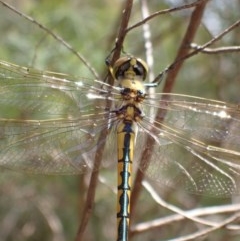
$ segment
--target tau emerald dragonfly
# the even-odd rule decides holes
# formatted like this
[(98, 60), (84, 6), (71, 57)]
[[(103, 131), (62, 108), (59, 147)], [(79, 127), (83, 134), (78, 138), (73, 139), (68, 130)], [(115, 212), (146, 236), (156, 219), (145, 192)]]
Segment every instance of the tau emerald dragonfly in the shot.
[(132, 56), (124, 56), (115, 62), (110, 71), (115, 79), (115, 86), (111, 86), (99, 80), (92, 80), (74, 77), (67, 75), (18, 66), (4, 61), (0, 62), (0, 160), (0, 165), (7, 168), (33, 173), (79, 174), (95, 169), (93, 159), (98, 155), (98, 151), (103, 149), (103, 160), (116, 160), (118, 164), (118, 180), (117, 241), (124, 241), (128, 240), (132, 167), (132, 163), (138, 163), (138, 167), (150, 178), (170, 186), (181, 185), (189, 192), (200, 194), (206, 193), (217, 196), (225, 196), (240, 193), (239, 177), (240, 173), (240, 111), (239, 106), (213, 100), (178, 94), (154, 93), (149, 92), (145, 80), (147, 73), (147, 66), (145, 62)]

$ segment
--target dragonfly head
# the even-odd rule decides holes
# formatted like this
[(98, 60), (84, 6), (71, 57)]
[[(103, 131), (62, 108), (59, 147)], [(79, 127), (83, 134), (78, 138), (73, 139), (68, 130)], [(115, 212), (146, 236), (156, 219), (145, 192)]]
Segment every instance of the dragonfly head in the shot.
[(111, 70), (112, 75), (115, 79), (119, 81), (119, 85), (122, 89), (121, 93), (122, 93), (124, 99), (127, 99), (140, 102), (145, 96), (145, 87), (143, 83), (145, 79), (148, 72), (148, 67), (146, 63), (142, 60), (138, 58), (132, 57), (126, 57), (126, 56), (118, 59), (114, 64)]
[(138, 58), (132, 57), (120, 57), (114, 64), (112, 73), (114, 78), (118, 80), (125, 79), (130, 79), (134, 80), (138, 79), (139, 80), (144, 81), (148, 72), (148, 67), (146, 63), (142, 60)]

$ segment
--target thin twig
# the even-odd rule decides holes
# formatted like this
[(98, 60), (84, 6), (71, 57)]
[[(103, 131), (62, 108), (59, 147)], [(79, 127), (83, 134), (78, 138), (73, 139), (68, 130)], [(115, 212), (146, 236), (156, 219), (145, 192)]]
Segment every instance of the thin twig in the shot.
[[(185, 60), (201, 52), (206, 48), (210, 46), (222, 38), (228, 33), (238, 27), (239, 27), (240, 23), (240, 20), (238, 20), (219, 34), (203, 45), (189, 53), (186, 54), (181, 57), (177, 58), (176, 59), (173, 63), (166, 68), (157, 76), (153, 82), (156, 83), (162, 78), (165, 73), (168, 73), (170, 69), (172, 69), (174, 70), (170, 72), (175, 72), (176, 70), (174, 69), (178, 67), (177, 66)], [(190, 42), (185, 44), (185, 49), (190, 49), (189, 47), (187, 48), (187, 46), (190, 46)], [(168, 92), (169, 92), (168, 88), (167, 88), (163, 91)]]
[(126, 32), (128, 32), (135, 28), (140, 26), (144, 24), (150, 20), (154, 18), (159, 15), (165, 14), (169, 14), (169, 13), (185, 9), (194, 7), (199, 4), (203, 1), (206, 1), (204, 0), (198, 0), (192, 3), (188, 4), (187, 4), (180, 6), (168, 9), (163, 9), (165, 10), (158, 11), (145, 18), (141, 21), (140, 21), (126, 29)]
[[(227, 213), (232, 212), (240, 212), (240, 205), (238, 204), (225, 205), (214, 207), (200, 208), (192, 210), (184, 211), (179, 208), (164, 201), (153, 189), (148, 182), (144, 181), (142, 184), (151, 195), (155, 202), (163, 207), (168, 209), (172, 211), (177, 214), (172, 215), (153, 220), (135, 225), (131, 229), (131, 233), (132, 235), (141, 233), (153, 229), (178, 221), (182, 220), (186, 218), (202, 224), (214, 227), (218, 226), (220, 222), (211, 221), (203, 219), (197, 218), (195, 217), (201, 216), (205, 216), (215, 214)], [(226, 229), (233, 230), (239, 230), (240, 226), (234, 225), (229, 225)]]
[(191, 43), (189, 47), (195, 50), (196, 50), (200, 49), (200, 52), (206, 54), (217, 54), (226, 53), (239, 52), (240, 50), (240, 46), (229, 46), (225, 47), (211, 48), (201, 48), (203, 47), (194, 43)]
[[(148, 221), (141, 223), (135, 224), (137, 225), (132, 226), (131, 230), (131, 234), (133, 235), (137, 235), (147, 231), (148, 232), (153, 229), (159, 228), (166, 225), (171, 224), (174, 222), (177, 222), (185, 219), (185, 217), (179, 214), (174, 214), (168, 216)], [(240, 208), (239, 204), (231, 204), (229, 205), (224, 205), (216, 207), (197, 208), (197, 209), (186, 211), (184, 212), (189, 216), (195, 217), (199, 216), (217, 214), (227, 213), (231, 212), (232, 213), (239, 212)], [(240, 226), (238, 225), (230, 224), (232, 225), (228, 225), (225, 227), (229, 230), (239, 230)], [(214, 227), (219, 224), (218, 222)]]
[[(85, 230), (91, 214), (93, 209), (94, 202), (97, 184), (98, 182), (98, 176), (99, 172), (97, 171), (93, 171), (91, 175), (87, 196), (85, 203), (81, 220), (77, 233), (76, 237), (76, 241), (80, 241), (83, 240)], [(99, 165), (100, 167), (100, 161), (98, 161)]]
[(188, 215), (186, 212), (179, 208), (173, 205), (169, 204), (162, 199), (154, 190), (150, 185), (150, 184), (145, 181), (145, 182), (142, 183), (143, 185), (146, 189), (151, 195), (154, 200), (160, 205), (168, 209), (185, 217), (186, 218), (198, 223), (210, 226), (215, 226), (218, 225), (214, 222), (213, 222), (206, 220), (198, 218), (193, 217)]
[(168, 240), (171, 241), (183, 241), (196, 240), (196, 239), (207, 235), (210, 234), (210, 233), (222, 228), (231, 223), (239, 219), (240, 217), (240, 213), (236, 213), (222, 222), (220, 222), (218, 226), (213, 227), (204, 229), (205, 230), (201, 230), (192, 234), (186, 235), (185, 236), (174, 239)]
[[(163, 217), (156, 219), (137, 224), (132, 226), (131, 231), (131, 235), (135, 235), (148, 231), (148, 232), (153, 229), (159, 228), (166, 225), (171, 224), (174, 222), (177, 222), (185, 219), (185, 217), (179, 214), (174, 214), (164, 217)], [(226, 205), (210, 207), (198, 208), (193, 210), (185, 211), (185, 214), (192, 217), (209, 215), (216, 214), (240, 212), (240, 205), (238, 204), (229, 204), (231, 205)], [(234, 225), (230, 224), (232, 225), (228, 225), (225, 227), (229, 230), (239, 230), (240, 226), (238, 225)], [(218, 224), (214, 225), (215, 226)]]
[(82, 54), (77, 51), (68, 43), (61, 37), (53, 32), (45, 26), (36, 20), (29, 16), (17, 10), (17, 9), (10, 5), (0, 0), (0, 3), (2, 3), (2, 5), (8, 8), (20, 16), (30, 21), (36, 25), (45, 32), (59, 42), (64, 46), (78, 58), (89, 70), (94, 76), (95, 78), (99, 79), (99, 76), (95, 69), (92, 66), (85, 58)]
[(189, 49), (185, 47), (188, 46), (193, 40), (197, 32), (198, 28), (200, 25), (205, 8), (208, 1), (209, 0), (204, 0), (206, 1), (201, 1), (201, 5), (199, 3), (193, 12), (190, 21), (183, 39), (181, 44), (180, 46), (174, 62), (175, 63), (174, 68), (173, 70), (169, 72), (166, 79), (165, 84), (163, 88), (163, 92), (167, 92), (165, 93), (171, 92), (172, 89), (177, 76), (182, 66), (183, 62), (184, 61), (178, 61), (188, 54), (189, 50)]
[[(96, 190), (98, 182), (99, 171), (98, 171), (100, 167), (102, 159), (104, 147), (100, 146), (96, 152), (96, 154), (94, 160), (94, 170), (91, 174), (88, 191), (87, 190), (87, 195), (86, 199), (80, 224), (77, 233), (75, 241), (80, 241), (84, 240), (84, 233), (86, 229), (88, 222), (93, 210), (94, 203)], [(100, 134), (100, 138), (105, 138), (103, 137), (107, 135), (107, 130), (103, 130)]]
[(215, 222), (196, 218), (196, 216), (200, 216), (219, 213), (228, 212), (235, 212), (240, 210), (239, 204), (233, 205), (226, 205), (218, 207), (204, 208), (197, 209), (189, 211), (184, 211), (174, 206), (169, 204), (159, 197), (153, 189), (147, 182), (143, 182), (144, 187), (147, 189), (155, 201), (162, 206), (172, 211), (181, 214), (179, 215), (173, 215), (169, 217), (162, 218), (161, 220), (153, 220), (147, 223), (146, 222), (141, 224), (137, 225), (131, 229), (131, 235), (138, 234), (160, 226), (165, 225), (168, 223), (181, 220), (185, 217), (191, 220), (199, 222), (206, 225), (212, 226), (196, 232), (182, 237), (179, 237), (175, 239), (171, 239), (171, 241), (180, 241), (195, 240), (196, 238), (204, 236), (225, 226), (229, 229), (235, 230), (240, 228), (235, 225), (230, 225), (233, 221), (237, 220), (240, 216), (239, 212), (233, 215), (221, 222)]
[(121, 23), (119, 29), (116, 39), (115, 47), (111, 61), (111, 66), (120, 56), (121, 52), (123, 48), (123, 43), (125, 39), (126, 35), (126, 31), (129, 21), (132, 9), (133, 1), (134, 0), (126, 0), (125, 4), (124, 2), (124, 7), (122, 13)]

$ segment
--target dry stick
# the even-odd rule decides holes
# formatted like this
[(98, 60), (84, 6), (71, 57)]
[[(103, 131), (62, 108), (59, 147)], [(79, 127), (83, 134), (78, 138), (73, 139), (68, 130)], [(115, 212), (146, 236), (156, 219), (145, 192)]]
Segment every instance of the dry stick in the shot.
[[(118, 19), (114, 25), (112, 29), (111, 34), (106, 42), (110, 43), (107, 45), (109, 45), (107, 49), (112, 49), (113, 44), (111, 43), (115, 42), (115, 46), (114, 48), (109, 55), (108, 54), (107, 60), (109, 60), (112, 54), (112, 58), (110, 63), (111, 67), (120, 56), (123, 48), (123, 44), (126, 34), (126, 29), (128, 25), (129, 20), (131, 13), (133, 1), (131, 0), (132, 1), (123, 2), (123, 7), (120, 9), (124, 9), (123, 10), (120, 14)], [(113, 85), (114, 85), (114, 80), (112, 76), (108, 73), (107, 78), (103, 78), (108, 81), (107, 82), (108, 84)], [(114, 31), (119, 28), (118, 33)], [(100, 76), (105, 76), (105, 70), (104, 73)]]
[(196, 239), (207, 235), (214, 231), (215, 231), (222, 228), (231, 223), (239, 219), (240, 217), (240, 213), (236, 213), (228, 218), (222, 222), (220, 222), (218, 226), (213, 227), (198, 231), (192, 234), (186, 235), (182, 237), (177, 238), (169, 240), (167, 241), (183, 241), (196, 240)]
[[(97, 151), (94, 162), (94, 166), (96, 171), (93, 171), (91, 177), (89, 186), (85, 205), (84, 209), (80, 226), (77, 233), (76, 241), (81, 241), (83, 240), (84, 232), (86, 228), (91, 212), (92, 212), (95, 195), (96, 188), (98, 180), (99, 172), (98, 170), (100, 166), (102, 158), (104, 148), (105, 147), (101, 145), (101, 150), (99, 147)], [(125, 4), (125, 7), (123, 11), (122, 20), (116, 43), (116, 47), (113, 55), (112, 62), (113, 63), (119, 58), (121, 51), (124, 39), (125, 39), (125, 30), (127, 27), (131, 13), (132, 5), (133, 0), (127, 0)], [(103, 130), (99, 136), (101, 136), (100, 137), (99, 141), (108, 134), (106, 130)], [(113, 82), (110, 81), (111, 85)]]
[[(188, 46), (193, 40), (201, 21), (205, 7), (208, 1), (209, 0), (207, 0), (198, 5), (194, 11), (191, 17), (190, 23), (187, 29), (187, 31), (184, 37), (178, 52), (177, 55), (176, 60), (180, 59), (185, 56), (186, 56), (189, 51), (189, 49), (185, 47)], [(174, 83), (176, 79), (176, 77), (182, 67), (183, 61), (181, 61), (174, 65), (174, 69), (168, 73), (163, 91), (167, 93), (171, 92)]]
[(198, 0), (192, 3), (181, 6), (168, 9), (165, 9), (154, 13), (135, 24), (126, 29), (127, 32), (131, 31), (133, 29), (142, 25), (159, 15), (166, 14), (177, 11), (189, 8), (195, 7), (202, 2), (206, 0)]
[[(79, 228), (78, 229), (76, 237), (76, 241), (80, 241), (84, 240), (84, 233), (86, 228), (93, 209), (94, 202), (96, 190), (97, 185), (98, 181), (99, 170), (101, 163), (103, 153), (103, 149), (102, 145), (99, 149), (98, 147), (94, 160), (94, 169), (97, 171), (93, 171), (91, 175), (89, 186), (86, 199), (85, 204), (83, 211), (82, 217)], [(100, 135), (100, 138), (107, 135), (107, 131), (105, 130), (103, 130)]]
[(126, 31), (129, 21), (131, 14), (133, 4), (133, 0), (126, 0), (125, 6), (123, 12), (122, 19), (119, 30), (118, 35), (116, 41), (116, 48), (114, 52), (113, 57), (112, 59), (113, 63), (119, 58), (122, 48), (124, 40), (126, 36)]
[[(185, 219), (186, 218), (202, 224), (214, 227), (219, 226), (219, 222), (197, 218), (199, 216), (203, 216), (215, 214), (238, 212), (240, 211), (240, 205), (238, 204), (225, 205), (214, 207), (201, 208), (185, 211), (181, 210), (181, 209), (166, 202), (158, 195), (148, 182), (143, 181), (143, 185), (150, 194), (156, 203), (178, 214), (176, 214), (145, 222), (135, 225), (132, 229), (132, 234), (139, 234), (146, 231), (150, 231), (151, 229), (155, 229), (168, 224)], [(226, 229), (233, 230), (240, 230), (240, 225), (228, 225)]]
[(59, 42), (64, 46), (71, 52), (79, 59), (80, 59), (83, 64), (87, 67), (94, 76), (95, 78), (99, 79), (98, 73), (95, 70), (85, 58), (84, 56), (77, 51), (68, 43), (61, 37), (53, 32), (45, 26), (37, 21), (31, 17), (26, 15), (18, 10), (12, 6), (2, 1), (0, 1), (1, 4), (2, 2), (2, 5), (8, 8), (20, 16), (35, 24), (41, 29), (49, 35)]
[[(117, 34), (116, 29), (117, 31), (119, 27), (121, 22), (122, 16), (122, 11), (119, 11), (118, 15), (115, 19), (115, 21), (112, 25), (110, 32), (109, 30), (109, 35), (105, 37), (106, 46), (104, 52), (109, 53), (108, 57), (109, 56), (112, 54), (108, 52), (110, 51), (108, 50), (112, 50), (113, 46), (113, 42), (114, 44), (116, 41), (116, 36)], [(105, 76), (109, 77), (110, 76), (106, 75), (106, 69), (103, 69), (103, 71), (101, 75), (99, 76)], [(113, 83), (114, 80), (110, 79), (110, 80), (106, 78), (103, 77), (102, 79), (104, 80), (108, 80), (108, 83)], [(124, 9), (125, 4), (124, 2), (124, 6), (119, 9)]]
[(154, 200), (163, 207), (164, 207), (174, 212), (179, 214), (188, 219), (198, 223), (210, 226), (216, 226), (217, 224), (211, 221), (198, 218), (196, 218), (187, 214), (187, 212), (173, 205), (169, 204), (163, 200), (160, 196), (159, 197), (153, 188), (152, 188), (150, 184), (145, 181), (142, 182), (143, 185), (146, 189), (151, 195)]
[[(153, 82), (154, 83), (159, 82), (159, 79), (162, 78), (165, 73), (168, 73), (169, 70), (172, 69), (174, 70), (176, 66), (180, 65), (184, 62), (183, 61), (197, 54), (202, 51), (209, 46), (216, 42), (220, 39), (222, 38), (231, 31), (240, 26), (240, 20), (239, 20), (235, 22), (230, 26), (218, 35), (213, 38), (209, 41), (207, 42), (203, 45), (198, 47), (198, 48), (191, 52), (176, 59), (172, 64), (167, 67), (157, 76)], [(188, 43), (187, 47), (191, 46), (191, 43)], [(167, 92), (166, 90), (165, 92)]]
[(206, 54), (219, 54), (224, 53), (239, 52), (240, 50), (240, 46), (230, 46), (214, 48), (204, 48), (203, 50), (202, 46), (198, 45), (194, 43), (192, 43), (191, 45), (190, 43), (190, 48), (194, 49), (195, 50), (201, 49), (200, 50), (200, 52)]
[[(202, 17), (207, 1), (201, 1), (196, 7), (192, 14), (189, 25), (186, 32), (180, 47), (177, 55), (176, 59), (182, 58), (180, 57), (185, 56), (188, 51), (189, 50), (184, 47), (187, 45), (192, 42), (193, 39), (200, 24)], [(134, 208), (136, 207), (136, 202), (140, 193), (142, 187), (141, 184), (144, 177), (144, 173), (142, 171), (138, 170), (136, 176), (132, 193), (131, 204), (131, 211), (132, 209), (131, 215), (133, 215), (135, 210)], [(176, 76), (180, 69), (182, 64), (179, 63), (175, 70), (168, 73), (168, 75), (165, 83), (164, 90), (165, 91), (171, 92)], [(153, 139), (149, 137), (146, 142), (146, 146), (141, 159), (141, 166), (149, 160), (151, 158), (149, 158), (153, 150), (155, 143)]]
[[(132, 227), (132, 235), (137, 235), (147, 231), (149, 232), (151, 230), (162, 227), (166, 225), (171, 224), (174, 222), (180, 221), (184, 219), (185, 219), (185, 217), (179, 214), (174, 214), (164, 217), (163, 217), (149, 221), (137, 224)], [(203, 208), (199, 208), (187, 211), (185, 211), (185, 215), (186, 214), (193, 217), (209, 215), (216, 214), (229, 213), (233, 213), (240, 212), (240, 205), (238, 204), (229, 204), (231, 205), (226, 205)], [(229, 230), (240, 230), (240, 226), (239, 225), (235, 225), (231, 224), (233, 225), (228, 225), (226, 228)], [(217, 222), (216, 225), (212, 225), (215, 226), (220, 225)]]
[[(133, 0), (125, 0), (127, 1), (123, 4), (125, 5), (123, 10), (121, 22), (116, 40), (115, 47), (111, 61), (111, 63), (109, 64), (113, 65), (118, 58), (119, 58), (123, 47), (123, 43), (125, 39), (126, 35), (126, 30), (128, 26), (129, 20), (130, 19), (133, 2)], [(112, 78), (110, 82), (108, 83), (113, 85), (113, 80)]]

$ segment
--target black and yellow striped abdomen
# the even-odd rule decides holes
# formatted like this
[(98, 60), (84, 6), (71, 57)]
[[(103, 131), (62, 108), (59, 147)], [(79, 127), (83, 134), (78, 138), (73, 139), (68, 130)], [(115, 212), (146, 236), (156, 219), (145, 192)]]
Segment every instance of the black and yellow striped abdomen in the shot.
[(136, 106), (130, 104), (123, 107), (122, 110), (124, 113), (124, 117), (119, 123), (117, 127), (117, 132), (118, 154), (118, 196), (117, 211), (118, 233), (118, 237), (117, 241), (127, 241), (129, 225), (130, 203), (131, 186), (132, 164), (134, 152), (135, 139), (137, 130), (137, 124), (135, 120), (135, 116), (137, 108)]
[(128, 236), (129, 223), (130, 203), (131, 182), (133, 153), (134, 144), (135, 136), (135, 132), (134, 128), (135, 124), (134, 122), (130, 121), (123, 120), (123, 121), (119, 123), (117, 131), (118, 147), (118, 202), (117, 209), (118, 231), (118, 241), (126, 241)]

